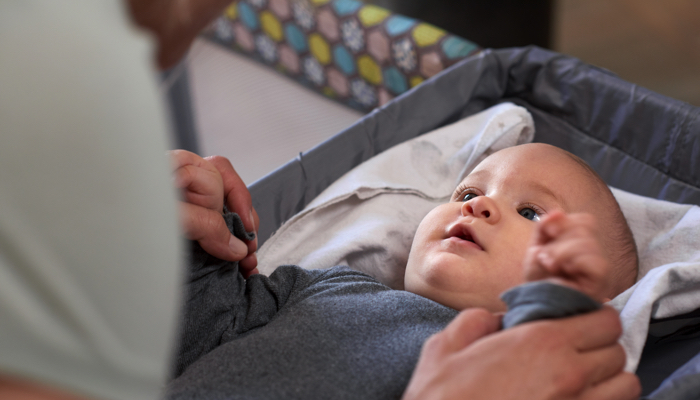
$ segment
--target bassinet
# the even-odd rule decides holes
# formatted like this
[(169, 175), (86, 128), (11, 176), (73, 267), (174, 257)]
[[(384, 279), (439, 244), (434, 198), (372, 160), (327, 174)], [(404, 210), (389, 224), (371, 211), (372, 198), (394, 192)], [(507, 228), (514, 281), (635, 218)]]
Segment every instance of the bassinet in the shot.
[[(249, 187), (256, 210), (261, 217), (259, 236), (260, 245), (285, 221), (301, 210), (331, 183), (353, 167), (396, 144), (506, 101), (523, 106), (533, 115), (536, 127), (535, 141), (553, 144), (574, 153), (589, 163), (610, 185), (635, 194), (681, 203), (700, 205), (700, 109), (629, 83), (604, 70), (591, 66), (571, 57), (534, 47), (482, 51), (463, 60), (370, 113), (351, 127), (299, 156)], [(667, 377), (700, 352), (700, 310), (670, 319), (685, 321), (682, 328), (662, 338), (650, 336), (637, 372), (642, 382), (644, 394), (650, 394)], [(700, 366), (700, 358), (694, 357), (690, 371), (697, 377)], [(680, 383), (687, 376), (673, 379)], [(651, 320), (652, 324), (669, 323)]]

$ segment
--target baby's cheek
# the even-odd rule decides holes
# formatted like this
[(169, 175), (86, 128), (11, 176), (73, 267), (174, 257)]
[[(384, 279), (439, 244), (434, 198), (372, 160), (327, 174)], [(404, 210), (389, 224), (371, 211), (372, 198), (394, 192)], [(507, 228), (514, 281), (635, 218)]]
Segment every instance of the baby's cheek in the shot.
[(529, 247), (527, 244), (520, 244), (509, 252), (504, 252), (504, 259), (500, 262), (503, 267), (501, 279), (506, 289), (525, 282), (525, 259), (527, 251)]

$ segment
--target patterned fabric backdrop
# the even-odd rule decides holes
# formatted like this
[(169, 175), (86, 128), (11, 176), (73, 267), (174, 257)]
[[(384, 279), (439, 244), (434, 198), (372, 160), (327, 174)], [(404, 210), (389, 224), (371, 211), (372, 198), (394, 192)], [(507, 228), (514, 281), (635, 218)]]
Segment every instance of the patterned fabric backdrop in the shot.
[(226, 47), (251, 56), (330, 98), (364, 112), (370, 111), (424, 81), (450, 65), (481, 50), (475, 44), (424, 22), (394, 14), (385, 9), (355, 0), (240, 0), (230, 5), (224, 14), (211, 25), (203, 36)]

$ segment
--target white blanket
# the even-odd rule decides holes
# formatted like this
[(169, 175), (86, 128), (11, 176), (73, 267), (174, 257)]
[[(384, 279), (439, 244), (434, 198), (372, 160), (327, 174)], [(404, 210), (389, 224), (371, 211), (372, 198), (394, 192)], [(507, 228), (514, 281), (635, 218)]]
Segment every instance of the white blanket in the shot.
[[(532, 141), (535, 126), (530, 115), (524, 108), (505, 103), (398, 145), (365, 162), (342, 177), (311, 202), (307, 208), (284, 224), (262, 247), (258, 253), (261, 273), (270, 274), (278, 265), (296, 264), (308, 269), (323, 268), (343, 264), (367, 273), (393, 288), (402, 290), (405, 265), (416, 228), (424, 216), (434, 207), (448, 200), (454, 188), (469, 171), (488, 155), (503, 148)], [(621, 341), (627, 352), (627, 370), (632, 371), (636, 369), (646, 337), (650, 317), (661, 318), (684, 313), (700, 307), (700, 208), (660, 201), (613, 190), (635, 236), (641, 261), (638, 283), (610, 302), (620, 311), (625, 331)]]
[(620, 313), (624, 331), (621, 342), (627, 353), (627, 361), (626, 370), (632, 372), (637, 368), (648, 332), (650, 318), (660, 319), (690, 312), (700, 307), (700, 207), (663, 201), (640, 196), (612, 188), (613, 193), (617, 199), (635, 237), (640, 261), (638, 280), (636, 284), (618, 296), (610, 302)]

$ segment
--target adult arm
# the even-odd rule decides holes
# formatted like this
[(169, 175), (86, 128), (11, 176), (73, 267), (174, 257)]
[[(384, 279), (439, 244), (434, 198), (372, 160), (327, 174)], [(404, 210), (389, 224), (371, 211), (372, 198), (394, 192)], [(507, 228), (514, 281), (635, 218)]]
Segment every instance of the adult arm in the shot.
[(404, 396), (404, 400), (427, 399), (518, 399), (541, 400), (549, 399), (612, 400), (636, 399), (640, 393), (640, 385), (635, 375), (623, 371), (625, 360), (624, 352), (617, 341), (621, 333), (619, 317), (613, 309), (607, 307), (600, 311), (566, 319), (532, 322), (499, 332), (500, 319), (484, 310), (473, 309), (462, 312), (446, 329), (432, 337), (425, 344), (418, 364)]

